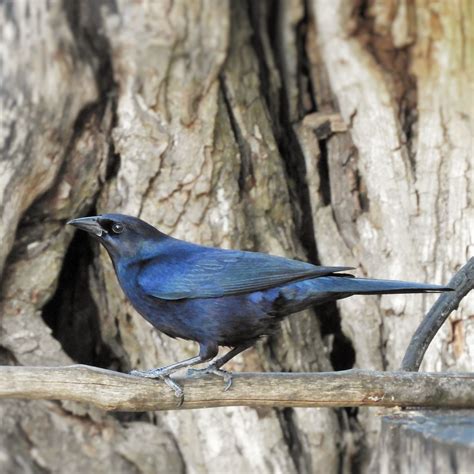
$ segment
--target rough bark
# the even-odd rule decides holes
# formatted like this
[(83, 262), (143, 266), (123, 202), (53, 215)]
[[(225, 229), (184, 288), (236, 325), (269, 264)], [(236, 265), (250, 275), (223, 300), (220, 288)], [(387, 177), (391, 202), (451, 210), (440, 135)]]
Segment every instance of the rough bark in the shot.
[(387, 474), (399, 473), (414, 474), (422, 472), (429, 474), (445, 473), (450, 474), (463, 474), (471, 471), (474, 460), (474, 420), (472, 416), (472, 411), (442, 411), (437, 413), (429, 412), (412, 412), (384, 417), (382, 424), (381, 444), (386, 447), (374, 461), (369, 472)]
[[(120, 292), (107, 256), (85, 238), (64, 227), (66, 219), (91, 212), (117, 211), (141, 216), (172, 235), (207, 244), (264, 251), (330, 264), (356, 265), (359, 275), (445, 282), (471, 255), (474, 216), (469, 79), (472, 75), (472, 32), (468, 0), (455, 3), (325, 0), (274, 2), (81, 0), (7, 0), (1, 4), (1, 57), (0, 266), (2, 273), (0, 309), (0, 364), (63, 365), (75, 362), (122, 370), (161, 365), (195, 353), (196, 346), (159, 335), (133, 311)], [(117, 417), (74, 402), (1, 402), (0, 407), (0, 472), (64, 472), (64, 453), (68, 453), (68, 472), (153, 472), (166, 465), (166, 472), (319, 472), (348, 472), (368, 462), (378, 428), (377, 417), (364, 411), (230, 408)], [(429, 296), (355, 297), (317, 310), (318, 319), (309, 311), (284, 321), (281, 333), (228, 365), (232, 370), (323, 370), (352, 368), (376, 369), (397, 368), (413, 330), (433, 300)], [(473, 370), (474, 307), (472, 298), (466, 298), (428, 352), (424, 369)]]

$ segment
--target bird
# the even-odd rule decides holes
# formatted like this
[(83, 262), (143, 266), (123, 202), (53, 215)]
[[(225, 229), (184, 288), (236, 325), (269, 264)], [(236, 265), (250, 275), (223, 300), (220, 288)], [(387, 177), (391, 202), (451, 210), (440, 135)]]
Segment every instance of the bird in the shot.
[[(88, 233), (103, 245), (110, 257), (120, 286), (135, 310), (158, 330), (171, 337), (194, 341), (199, 344), (199, 352), (196, 356), (163, 367), (146, 370), (132, 370), (131, 375), (164, 380), (174, 391), (177, 397), (183, 400), (183, 391), (180, 385), (169, 376), (184, 367), (193, 374), (214, 374), (224, 378), (226, 391), (232, 384), (232, 374), (221, 367), (238, 354), (254, 345), (261, 337), (273, 334), (285, 317), (308, 307), (356, 295), (365, 295), (440, 292), (453, 290), (447, 286), (392, 280), (358, 278), (347, 272), (355, 268), (346, 266), (319, 266), (305, 262), (259, 252), (224, 249), (195, 244), (167, 235), (141, 219), (127, 215), (110, 213), (73, 219), (67, 223)], [(220, 346), (228, 347), (230, 351), (216, 359)], [(207, 368), (196, 370), (193, 366), (207, 362)]]

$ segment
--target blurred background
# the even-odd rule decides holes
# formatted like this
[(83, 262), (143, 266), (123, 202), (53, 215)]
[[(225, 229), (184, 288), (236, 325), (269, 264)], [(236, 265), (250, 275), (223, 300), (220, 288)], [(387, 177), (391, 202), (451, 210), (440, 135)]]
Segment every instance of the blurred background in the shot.
[[(187, 0), (3, 0), (0, 4), (1, 43), (0, 178), (0, 364), (42, 365), (89, 364), (121, 371), (159, 366), (194, 355), (197, 346), (159, 334), (126, 303), (106, 253), (84, 235), (64, 225), (71, 218), (107, 211), (136, 215), (178, 238), (221, 247), (263, 251), (323, 264), (355, 266), (357, 275), (445, 284), (473, 253), (474, 231), (472, 144), (473, 5), (469, 0), (450, 2), (431, 0), (298, 0), (262, 1)], [(113, 414), (70, 402), (4, 401), (0, 403), (0, 472), (5, 473), (67, 472), (72, 473), (357, 473), (376, 468), (380, 418), (374, 409), (270, 409), (230, 408), (175, 412)], [(436, 298), (435, 294), (355, 297), (286, 319), (281, 332), (228, 364), (231, 370), (322, 371), (355, 368), (396, 370), (415, 327)], [(474, 370), (474, 300), (465, 300), (436, 337), (425, 359), (423, 370)]]

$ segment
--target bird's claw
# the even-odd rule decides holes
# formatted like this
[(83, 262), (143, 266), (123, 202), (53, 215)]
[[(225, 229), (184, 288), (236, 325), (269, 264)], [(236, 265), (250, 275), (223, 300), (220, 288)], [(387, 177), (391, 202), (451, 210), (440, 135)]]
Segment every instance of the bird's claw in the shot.
[(224, 391), (228, 391), (232, 384), (232, 373), (230, 372), (216, 367), (211, 364), (207, 367), (202, 369), (191, 369), (193, 368), (188, 369), (187, 374), (189, 376), (197, 376), (202, 375), (213, 374), (223, 378), (225, 383)]
[(144, 371), (137, 370), (133, 370), (129, 372), (130, 375), (148, 378), (156, 379), (160, 379), (164, 381), (167, 386), (173, 390), (175, 395), (178, 399), (178, 407), (182, 406), (184, 399), (184, 392), (181, 386), (177, 382), (170, 378), (169, 372), (158, 369), (152, 369)]
[(169, 387), (174, 390), (175, 395), (178, 399), (178, 405), (177, 403), (178, 409), (183, 404), (184, 398), (184, 392), (181, 386), (176, 382), (172, 379), (171, 379), (169, 375), (165, 375), (160, 377), (166, 384)]
[(224, 391), (228, 391), (232, 385), (233, 380), (232, 375), (229, 371), (227, 376), (224, 376), (224, 383), (225, 381)]

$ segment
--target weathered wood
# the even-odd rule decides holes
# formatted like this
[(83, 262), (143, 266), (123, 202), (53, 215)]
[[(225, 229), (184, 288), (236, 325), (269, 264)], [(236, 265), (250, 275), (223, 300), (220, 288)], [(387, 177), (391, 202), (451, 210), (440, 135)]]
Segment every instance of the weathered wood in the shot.
[[(437, 2), (436, 22), (432, 21), (426, 2), (381, 2), (366, 2), (365, 16), (355, 15), (351, 3), (344, 0), (313, 0), (311, 4), (315, 19), (315, 31), (312, 43), (308, 42), (314, 75), (319, 78), (327, 71), (327, 81), (316, 80), (318, 101), (327, 113), (339, 112), (350, 129), (348, 134), (340, 133), (330, 136), (323, 149), (328, 154), (318, 161), (328, 168), (330, 192), (323, 196), (311, 192), (315, 236), (322, 265), (341, 261), (358, 268), (369, 277), (403, 279), (446, 284), (455, 269), (460, 268), (472, 254), (472, 179), (472, 119), (469, 81), (463, 52), (472, 47), (472, 29), (469, 1), (455, 3)], [(397, 369), (413, 332), (434, 300), (432, 296), (383, 296), (379, 301), (352, 297), (339, 303), (343, 330), (354, 343), (358, 365), (362, 367)], [(442, 328), (433, 347), (424, 359), (424, 370), (472, 370), (472, 353), (468, 350), (473, 332), (473, 299), (465, 298), (452, 319), (453, 323)], [(324, 183), (315, 158), (307, 166)]]
[(410, 371), (414, 371), (418, 370), (422, 362), (424, 355), (435, 335), (452, 312), (457, 309), (461, 300), (474, 288), (474, 256), (454, 276), (449, 282), (449, 286), (456, 289), (454, 292), (442, 294), (427, 314), (413, 336), (408, 347), (402, 363), (402, 370)]
[(382, 422), (382, 431), (376, 457), (372, 466), (371, 472), (379, 474), (391, 474), (395, 473), (412, 474), (466, 474), (472, 471), (472, 466), (474, 462), (474, 411), (437, 411), (410, 412), (383, 417)]
[(192, 377), (176, 378), (186, 391), (183, 404), (178, 408), (176, 397), (163, 382), (136, 377), (103, 369), (81, 365), (63, 367), (34, 367), (0, 366), (0, 398), (66, 400), (89, 403), (105, 410), (128, 411), (167, 410), (232, 406), (269, 407), (346, 407), (353, 406), (474, 408), (474, 374), (458, 374), (383, 372), (356, 370), (319, 373), (236, 373), (230, 390), (224, 392), (221, 380), (210, 376), (196, 378)]

